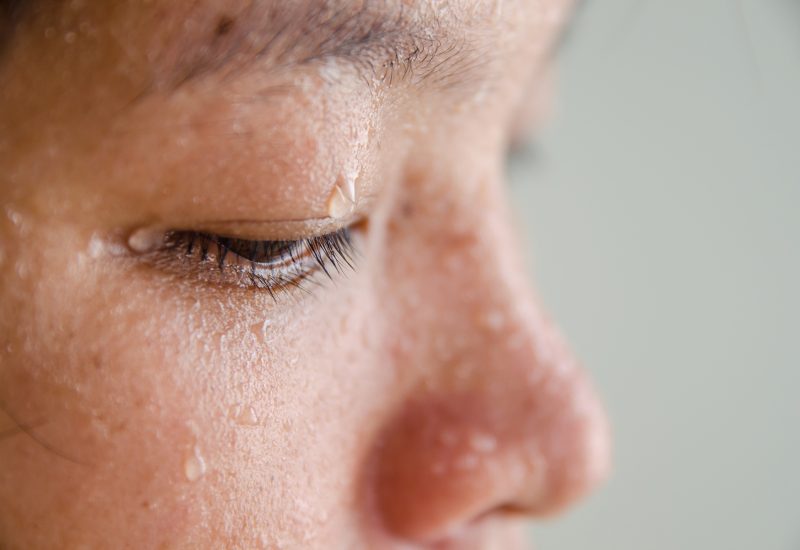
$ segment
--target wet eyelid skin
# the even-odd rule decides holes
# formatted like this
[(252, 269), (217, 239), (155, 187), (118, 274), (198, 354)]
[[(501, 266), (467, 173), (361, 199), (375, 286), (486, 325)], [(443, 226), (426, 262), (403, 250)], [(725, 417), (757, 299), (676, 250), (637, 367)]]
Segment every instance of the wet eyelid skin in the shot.
[[(358, 199), (373, 194), (377, 167), (375, 145), (369, 129), (379, 125), (374, 107), (364, 104), (365, 99), (352, 99), (319, 90), (260, 101), (238, 102), (237, 95), (213, 94), (211, 98), (192, 98), (187, 113), (172, 117), (168, 112), (169, 106), (153, 110), (152, 122), (163, 145), (161, 160), (148, 168), (143, 162), (131, 163), (142, 170), (150, 170), (156, 181), (150, 191), (176, 190), (164, 202), (164, 207), (171, 208), (171, 202), (193, 200), (192, 215), (200, 219), (224, 218), (228, 219), (285, 220), (321, 219), (330, 215), (329, 200), (336, 186), (346, 184), (355, 189)], [(173, 127), (157, 128), (161, 120), (178, 121)]]
[(168, 235), (178, 232), (193, 232), (216, 237), (248, 241), (293, 241), (325, 236), (347, 228), (358, 225), (368, 216), (370, 200), (366, 200), (346, 217), (339, 218), (327, 217), (302, 220), (284, 220), (274, 221), (252, 220), (213, 220), (180, 222), (173, 219), (137, 226), (117, 233), (116, 237), (121, 238), (124, 244), (135, 254), (146, 253), (162, 247)]
[[(75, 208), (74, 218), (91, 214), (100, 227), (134, 228), (146, 225), (162, 225), (172, 229), (217, 230), (203, 225), (231, 221), (301, 223), (307, 227), (282, 227), (272, 235), (245, 231), (243, 237), (265, 239), (292, 238), (319, 232), (331, 217), (346, 220), (351, 214), (365, 211), (388, 178), (387, 167), (397, 162), (383, 162), (380, 143), (392, 139), (384, 130), (384, 112), (372, 97), (338, 83), (328, 83), (315, 73), (293, 78), (293, 88), (265, 98), (257, 94), (266, 84), (250, 77), (231, 83), (226, 89), (202, 84), (165, 97), (154, 97), (121, 113), (100, 131), (95, 125), (76, 128), (73, 139), (58, 139), (59, 147), (51, 147), (52, 163), (43, 153), (27, 167), (54, 185), (48, 199), (57, 204), (60, 212)], [(338, 188), (348, 190), (346, 208), (332, 208), (331, 200)], [(101, 197), (104, 207), (97, 213), (93, 205), (76, 200), (80, 195)], [(398, 147), (382, 148), (396, 156)], [(268, 85), (280, 87), (280, 82), (270, 81)]]

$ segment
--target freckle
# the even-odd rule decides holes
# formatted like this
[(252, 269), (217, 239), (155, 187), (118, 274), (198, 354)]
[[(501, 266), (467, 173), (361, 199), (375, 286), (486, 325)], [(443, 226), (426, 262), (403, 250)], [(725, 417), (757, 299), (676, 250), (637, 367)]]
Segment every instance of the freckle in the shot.
[(400, 210), (401, 215), (405, 218), (411, 218), (414, 214), (414, 208), (410, 202), (411, 201), (406, 201), (402, 203)]
[(229, 33), (232, 29), (234, 25), (235, 20), (228, 16), (224, 15), (219, 18), (215, 31), (216, 36), (219, 37), (223, 36)]
[(91, 360), (91, 364), (94, 369), (94, 370), (98, 371), (102, 369), (102, 362), (97, 356), (93, 356)]

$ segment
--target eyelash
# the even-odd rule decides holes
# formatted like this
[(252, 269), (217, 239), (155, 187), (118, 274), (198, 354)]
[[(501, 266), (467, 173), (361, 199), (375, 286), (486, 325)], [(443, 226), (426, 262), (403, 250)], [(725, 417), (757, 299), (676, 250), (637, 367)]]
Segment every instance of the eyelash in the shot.
[(337, 273), (354, 268), (354, 251), (351, 228), (344, 228), (328, 234), (297, 240), (283, 240), (277, 241), (240, 239), (193, 231), (173, 231), (166, 235), (158, 263), (164, 268), (174, 266), (176, 261), (204, 282), (266, 290), (274, 299), (278, 292), (294, 289), (307, 291), (304, 285), (316, 273), (321, 271), (331, 278)]

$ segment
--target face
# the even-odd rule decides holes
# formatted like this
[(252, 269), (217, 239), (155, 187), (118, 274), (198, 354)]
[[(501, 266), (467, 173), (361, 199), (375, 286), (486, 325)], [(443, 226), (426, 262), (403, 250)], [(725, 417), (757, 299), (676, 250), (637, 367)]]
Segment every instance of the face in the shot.
[(604, 475), (608, 456), (605, 418), (582, 371), (536, 301), (515, 249), (503, 184), (504, 153), (531, 102), (544, 89), (548, 55), (569, 9), (563, 0), (511, 1), (296, 2), (205, 0), (189, 3), (157, 1), (33, 3), (15, 16), (0, 58), (0, 345), (0, 548), (101, 547), (127, 540), (140, 547), (333, 548), (513, 548), (523, 517), (555, 513), (581, 496)]

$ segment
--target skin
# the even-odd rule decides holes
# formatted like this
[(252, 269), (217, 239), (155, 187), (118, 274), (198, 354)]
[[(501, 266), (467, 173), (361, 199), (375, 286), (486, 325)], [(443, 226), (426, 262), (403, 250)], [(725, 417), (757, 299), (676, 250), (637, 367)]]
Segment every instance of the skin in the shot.
[[(0, 65), (0, 427), (0, 548), (514, 548), (525, 517), (551, 515), (579, 499), (603, 477), (608, 465), (607, 422), (590, 384), (535, 298), (519, 260), (505, 200), (504, 154), (532, 97), (542, 96), (549, 53), (569, 7), (563, 1), (404, 2), (409, 23), (461, 42), (460, 59), (401, 76), (378, 63), (367, 76), (340, 58), (295, 65), (267, 56), (218, 73), (203, 67), (188, 79), (179, 76), (186, 52), (203, 52), (194, 45), (255, 35), (245, 1), (204, 0), (187, 7), (177, 2), (78, 2), (51, 5), (26, 16), (6, 45)], [(300, 239), (353, 224), (354, 268), (312, 277), (303, 290), (243, 288), (215, 273), (213, 265), (176, 261), (176, 251), (135, 246), (137, 231), (202, 230), (245, 239)], [(358, 204), (341, 218), (329, 217), (331, 191), (354, 176)], [(387, 1), (374, 10), (378, 18), (399, 6)]]

